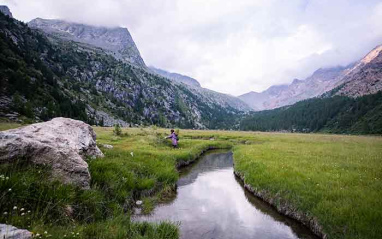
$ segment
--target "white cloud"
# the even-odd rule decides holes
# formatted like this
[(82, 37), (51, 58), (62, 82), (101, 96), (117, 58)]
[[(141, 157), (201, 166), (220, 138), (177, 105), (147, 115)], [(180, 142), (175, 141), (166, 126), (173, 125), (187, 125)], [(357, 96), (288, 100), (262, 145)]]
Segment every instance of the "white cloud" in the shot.
[(219, 91), (236, 95), (252, 90), (261, 91), (274, 84), (289, 83), (295, 78), (304, 78), (320, 67), (349, 64), (361, 57), (378, 44), (382, 44), (382, 3), (378, 0), (338, 0), (334, 1), (326, 0), (203, 0), (57, 0), (0, 0), (0, 4), (8, 4), (17, 19), (28, 21), (36, 17), (49, 18), (61, 18), (91, 24), (113, 26), (119, 25), (128, 27), (136, 42), (146, 63), (164, 69), (189, 75), (199, 80), (203, 86)]

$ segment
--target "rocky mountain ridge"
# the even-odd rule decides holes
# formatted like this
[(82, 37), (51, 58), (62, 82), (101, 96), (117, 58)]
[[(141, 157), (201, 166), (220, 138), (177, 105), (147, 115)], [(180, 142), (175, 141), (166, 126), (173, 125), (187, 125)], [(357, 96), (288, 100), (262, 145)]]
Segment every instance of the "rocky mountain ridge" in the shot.
[(382, 90), (382, 45), (379, 45), (370, 52), (363, 58), (353, 67), (345, 71), (344, 75), (337, 84), (337, 88), (335, 90), (335, 95), (342, 95), (354, 97), (359, 97), (364, 95), (377, 93), (377, 92)]
[(150, 66), (149, 68), (155, 73), (172, 80), (178, 82), (183, 83), (187, 85), (199, 87), (201, 87), (200, 83), (195, 79), (181, 74), (176, 73), (172, 73), (167, 71)]
[(127, 28), (116, 27), (112, 28), (87, 25), (85, 24), (75, 23), (62, 20), (46, 19), (37, 18), (27, 23), (31, 28), (40, 29), (48, 33), (53, 34), (63, 39), (89, 44), (103, 49), (118, 59), (120, 59), (140, 67), (146, 67), (146, 66), (134, 41)]
[(1, 7), (0, 5), (0, 12), (1, 12), (5, 15), (11, 18), (13, 18), (13, 16), (10, 10), (7, 6), (2, 5)]
[(324, 95), (342, 95), (356, 97), (375, 93), (382, 89), (382, 68), (381, 64), (382, 60), (382, 46), (378, 46), (357, 62), (344, 67), (340, 66), (328, 68), (321, 68), (316, 71), (309, 77), (304, 80), (299, 80), (295, 79), (290, 85), (273, 86), (266, 90), (260, 93), (254, 92), (250, 92), (238, 97), (250, 105), (255, 111), (273, 109), (288, 105), (291, 105), (299, 101)]

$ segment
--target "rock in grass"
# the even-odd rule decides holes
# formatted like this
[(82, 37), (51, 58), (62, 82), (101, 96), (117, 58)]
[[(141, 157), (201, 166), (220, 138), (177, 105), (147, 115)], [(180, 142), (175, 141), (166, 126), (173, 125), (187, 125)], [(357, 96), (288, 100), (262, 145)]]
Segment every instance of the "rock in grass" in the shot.
[(28, 239), (32, 238), (32, 233), (28, 231), (23, 229), (19, 229), (10, 225), (2, 224), (0, 224), (0, 238), (3, 239)]
[(113, 149), (113, 146), (112, 145), (104, 144), (102, 146), (107, 149)]
[(84, 189), (90, 188), (90, 174), (88, 169), (88, 165), (85, 160), (86, 157), (103, 157), (102, 153), (96, 145), (96, 135), (91, 126), (81, 121), (64, 118), (56, 118), (47, 122), (34, 124), (24, 127), (0, 132), (0, 163), (12, 163), (18, 160), (25, 161), (32, 164), (47, 166), (53, 170), (53, 177), (60, 180), (64, 183), (73, 183)]

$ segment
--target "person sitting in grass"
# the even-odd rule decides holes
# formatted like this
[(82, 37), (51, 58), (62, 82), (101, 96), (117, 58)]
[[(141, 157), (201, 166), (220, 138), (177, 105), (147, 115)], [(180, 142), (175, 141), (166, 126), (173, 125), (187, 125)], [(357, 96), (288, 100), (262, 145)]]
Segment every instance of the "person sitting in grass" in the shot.
[(171, 133), (170, 136), (169, 136), (164, 139), (170, 139), (172, 140), (172, 144), (174, 148), (178, 148), (178, 137), (174, 130), (175, 129), (171, 129)]

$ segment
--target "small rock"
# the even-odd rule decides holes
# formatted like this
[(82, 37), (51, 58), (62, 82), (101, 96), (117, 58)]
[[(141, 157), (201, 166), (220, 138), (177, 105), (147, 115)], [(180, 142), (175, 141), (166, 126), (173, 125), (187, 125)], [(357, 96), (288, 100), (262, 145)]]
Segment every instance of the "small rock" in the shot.
[(112, 145), (104, 144), (102, 146), (107, 149), (113, 149), (113, 146)]
[(19, 229), (10, 225), (2, 224), (0, 224), (0, 238), (3, 239), (31, 239), (32, 237), (32, 233), (28, 231), (23, 229)]
[(137, 202), (136, 200), (136, 205), (140, 206), (141, 204), (142, 206), (143, 201), (139, 200)]

